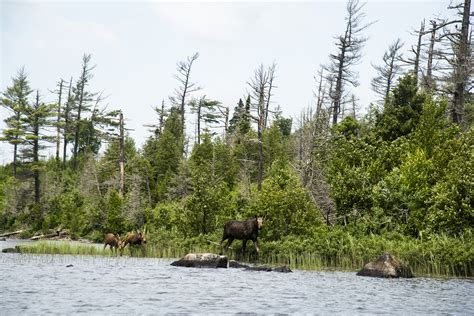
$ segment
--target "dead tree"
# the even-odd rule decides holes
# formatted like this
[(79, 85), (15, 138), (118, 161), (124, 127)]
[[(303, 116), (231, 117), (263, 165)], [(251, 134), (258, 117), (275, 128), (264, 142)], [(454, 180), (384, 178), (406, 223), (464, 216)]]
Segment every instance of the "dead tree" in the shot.
[(58, 95), (57, 111), (56, 130), (56, 160), (59, 164), (60, 159), (61, 131), (62, 109), (62, 96), (63, 88), (65, 81), (61, 78), (58, 84), (58, 90), (54, 92)]
[(125, 192), (125, 153), (124, 124), (123, 113), (124, 112), (120, 111), (119, 116), (119, 170), (120, 174), (119, 191), (120, 196), (123, 197)]
[(174, 95), (170, 97), (171, 104), (179, 108), (181, 116), (181, 121), (183, 132), (185, 125), (185, 112), (186, 98), (193, 92), (195, 92), (201, 89), (198, 85), (190, 80), (191, 72), (193, 64), (197, 59), (199, 57), (199, 53), (196, 52), (193, 56), (187, 57), (187, 61), (179, 61), (177, 64), (177, 74), (173, 77), (180, 83), (179, 87), (174, 90)]
[(401, 67), (400, 62), (402, 55), (400, 51), (403, 45), (400, 39), (396, 39), (394, 43), (390, 45), (388, 49), (384, 54), (382, 59), (383, 61), (382, 65), (371, 65), (377, 71), (377, 76), (373, 78), (371, 84), (373, 89), (380, 98), (381, 104), (384, 104), (388, 97), (396, 78), (401, 72)]
[(63, 164), (64, 166), (66, 162), (67, 152), (67, 147), (70, 136), (71, 129), (70, 124), (71, 126), (71, 120), (70, 116), (71, 108), (74, 102), (72, 94), (72, 82), (73, 78), (71, 77), (69, 85), (67, 101), (66, 102), (64, 111), (63, 116), (64, 116), (63, 137)]
[(261, 189), (263, 175), (263, 133), (265, 126), (265, 122), (267, 117), (268, 107), (270, 103), (271, 93), (271, 87), (274, 87), (273, 82), (275, 75), (275, 63), (267, 69), (265, 69), (263, 63), (254, 71), (254, 75), (248, 83), (251, 89), (250, 94), (252, 100), (252, 104), (257, 115), (252, 117), (257, 124), (258, 160), (258, 169), (257, 188), (260, 193)]
[(414, 55), (414, 57), (410, 57), (407, 59), (402, 59), (404, 65), (409, 66), (413, 66), (413, 74), (418, 85), (418, 78), (420, 70), (420, 62), (422, 54), (422, 37), (426, 34), (425, 29), (425, 21), (424, 19), (421, 23), (419, 31), (415, 31), (410, 34), (418, 36), (417, 37), (417, 44), (415, 47), (411, 46), (411, 51)]
[[(457, 4), (452, 4), (447, 8), (457, 10), (457, 14), (461, 17), (462, 20), (448, 21), (443, 31), (442, 37), (448, 40), (448, 42), (452, 49), (452, 54), (446, 53), (443, 57), (451, 67), (451, 71), (449, 80), (454, 88), (448, 88), (448, 92), (452, 95), (452, 100), (450, 110), (452, 121), (457, 124), (463, 123), (463, 117), (466, 97), (472, 88), (472, 81), (473, 65), (471, 40), (472, 34), (470, 21), (471, 11), (471, 0), (466, 0)], [(454, 25), (454, 29), (448, 26)]]
[(360, 4), (358, 0), (349, 0), (346, 8), (347, 12), (346, 19), (346, 28), (344, 34), (336, 37), (336, 41), (337, 53), (329, 55), (330, 59), (329, 64), (325, 66), (325, 70), (328, 72), (328, 76), (335, 78), (335, 87), (331, 94), (332, 102), (332, 124), (336, 125), (340, 113), (344, 90), (347, 85), (358, 86), (357, 73), (352, 70), (352, 66), (357, 65), (361, 58), (361, 51), (364, 44), (368, 38), (362, 36), (362, 32), (373, 23), (363, 23), (366, 14), (361, 11), (366, 4)]
[(433, 61), (435, 49), (434, 49), (436, 41), (437, 24), (437, 20), (432, 20), (430, 21), (431, 27), (431, 31), (430, 29), (431, 34), (430, 41), (427, 54), (427, 59), (426, 74), (423, 79), (424, 87), (426, 91), (433, 91), (434, 87), (433, 68)]

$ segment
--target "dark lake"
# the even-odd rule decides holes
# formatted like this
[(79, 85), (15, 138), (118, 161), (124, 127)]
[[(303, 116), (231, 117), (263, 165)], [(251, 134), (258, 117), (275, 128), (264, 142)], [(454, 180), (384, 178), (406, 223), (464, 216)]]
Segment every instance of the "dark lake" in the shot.
[[(233, 314), (246, 313), (269, 314), (424, 314), (447, 314), (474, 315), (474, 279), (442, 279), (426, 278), (404, 279), (383, 279), (358, 277), (352, 272), (333, 272), (295, 271), (287, 274), (272, 272), (254, 272), (237, 269), (202, 269), (184, 268), (169, 266), (173, 259), (156, 259), (119, 257), (9, 254), (0, 253), (0, 315), (66, 314), (163, 314), (167, 313), (204, 314)], [(0, 241), (0, 248), (13, 247), (14, 241)]]

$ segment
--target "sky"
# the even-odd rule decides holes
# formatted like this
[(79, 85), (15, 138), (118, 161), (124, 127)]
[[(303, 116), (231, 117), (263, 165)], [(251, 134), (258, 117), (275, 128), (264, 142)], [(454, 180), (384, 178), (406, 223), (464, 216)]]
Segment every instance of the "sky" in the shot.
[[(233, 109), (240, 98), (247, 94), (249, 81), (255, 69), (261, 64), (277, 63), (273, 106), (280, 106), (284, 116), (290, 116), (296, 119), (304, 109), (314, 104), (313, 92), (316, 88), (314, 77), (321, 64), (328, 63), (328, 55), (335, 52), (334, 38), (345, 30), (346, 1), (226, 1), (212, 2), (190, 1), (184, 2), (140, 1), (19, 1), (0, 0), (0, 91), (4, 91), (20, 68), (24, 66), (32, 88), (39, 90), (44, 102), (52, 102), (56, 99), (48, 90), (53, 90), (60, 79), (79, 78), (83, 53), (92, 54), (92, 64), (96, 65), (89, 89), (108, 96), (104, 103), (110, 109), (122, 109), (130, 135), (140, 147), (151, 134), (145, 124), (156, 124), (157, 118), (153, 108), (169, 97), (178, 84), (174, 78), (177, 63), (199, 51), (200, 56), (193, 66), (191, 79), (203, 88), (195, 96), (205, 95), (209, 98), (218, 100)], [(360, 85), (352, 91), (358, 97), (362, 112), (375, 98), (369, 83), (376, 74), (371, 64), (380, 64), (384, 52), (395, 39), (401, 38), (405, 45), (403, 51), (409, 56), (411, 47), (417, 40), (409, 33), (418, 28), (422, 19), (452, 15), (447, 8), (449, 0), (373, 1), (367, 2), (364, 8), (366, 22), (377, 21), (363, 33), (369, 38), (362, 51), (363, 57), (355, 69), (359, 71)], [(12, 161), (11, 146), (4, 142), (0, 146), (0, 165)], [(8, 113), (0, 108), (0, 130), (5, 127), (4, 120)]]

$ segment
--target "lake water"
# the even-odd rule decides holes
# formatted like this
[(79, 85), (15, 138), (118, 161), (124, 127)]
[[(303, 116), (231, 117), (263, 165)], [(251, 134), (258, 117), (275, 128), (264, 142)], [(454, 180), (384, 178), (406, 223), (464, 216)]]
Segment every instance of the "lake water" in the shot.
[[(194, 314), (239, 314), (243, 313), (272, 314), (425, 314), (445, 314), (474, 315), (474, 279), (438, 279), (426, 278), (404, 279), (384, 279), (361, 277), (349, 272), (327, 272), (297, 271), (293, 273), (259, 272), (244, 271), (240, 269), (195, 269), (169, 266), (172, 260), (142, 258), (12, 254), (0, 254), (0, 315), (61, 314), (76, 314), (83, 313), (88, 315), (185, 313)], [(0, 241), (0, 248), (13, 247), (14, 241)]]

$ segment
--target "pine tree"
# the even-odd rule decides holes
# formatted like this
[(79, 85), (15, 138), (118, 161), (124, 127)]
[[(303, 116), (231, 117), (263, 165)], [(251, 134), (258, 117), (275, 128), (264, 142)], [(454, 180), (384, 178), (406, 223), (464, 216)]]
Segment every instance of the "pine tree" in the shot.
[(22, 155), (25, 161), (29, 162), (30, 169), (33, 171), (35, 194), (35, 203), (40, 203), (40, 172), (41, 168), (40, 155), (40, 151), (46, 147), (42, 143), (46, 141), (50, 142), (54, 141), (54, 137), (46, 135), (42, 132), (45, 128), (53, 126), (52, 125), (51, 119), (54, 114), (54, 106), (40, 102), (39, 90), (36, 94), (35, 102), (28, 106), (24, 110), (24, 118), (23, 118), (25, 129), (25, 147), (22, 153)]
[(23, 67), (17, 73), (16, 77), (12, 78), (13, 82), (12, 86), (7, 87), (6, 91), (2, 93), (2, 97), (0, 101), (0, 104), (10, 112), (11, 116), (6, 118), (4, 121), (8, 127), (3, 130), (4, 137), (0, 140), (6, 141), (12, 145), (13, 145), (13, 176), (16, 177), (17, 173), (18, 156), (19, 146), (24, 142), (25, 132), (25, 128), (23, 122), (24, 111), (27, 106), (28, 108), (28, 97), (33, 91), (30, 87), (27, 76), (27, 75)]

